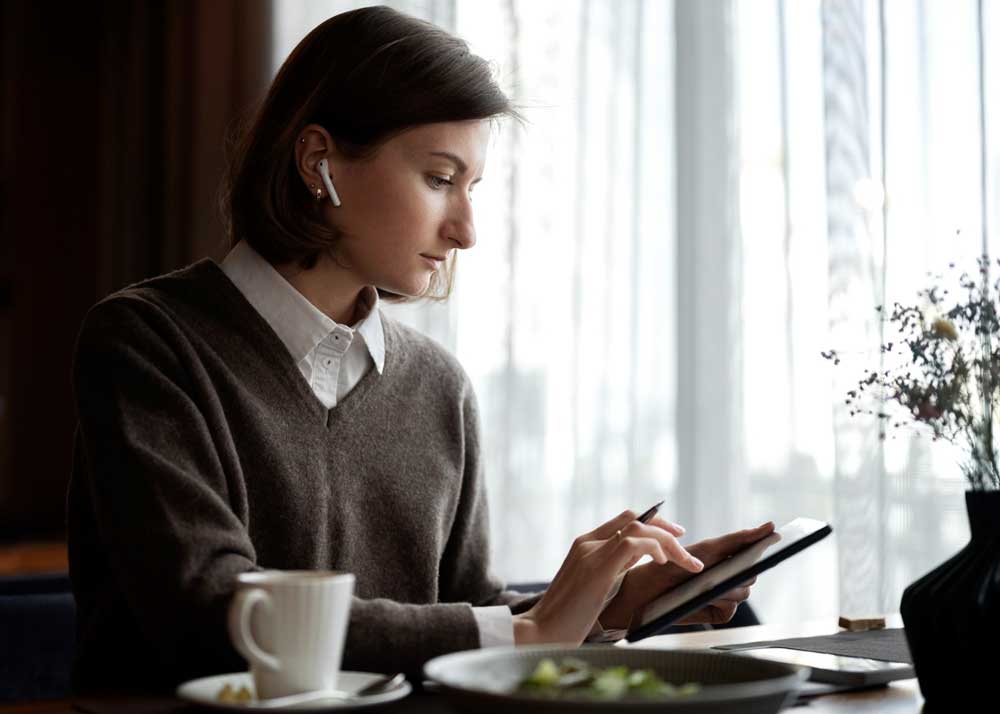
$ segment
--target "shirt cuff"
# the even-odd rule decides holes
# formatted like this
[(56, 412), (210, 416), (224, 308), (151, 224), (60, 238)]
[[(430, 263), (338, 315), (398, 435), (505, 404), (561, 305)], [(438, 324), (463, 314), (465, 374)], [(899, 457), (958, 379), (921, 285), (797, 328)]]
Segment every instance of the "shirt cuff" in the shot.
[(488, 647), (511, 646), (515, 643), (514, 637), (513, 616), (509, 607), (503, 605), (499, 606), (477, 607), (472, 608), (480, 636), (480, 647), (484, 648)]
[[(597, 618), (586, 638), (586, 642), (598, 643), (615, 642), (624, 638), (628, 631), (627, 629), (605, 629)], [(605, 598), (601, 609), (603, 610), (618, 593), (621, 587), (624, 578), (628, 571), (625, 571), (617, 577)]]

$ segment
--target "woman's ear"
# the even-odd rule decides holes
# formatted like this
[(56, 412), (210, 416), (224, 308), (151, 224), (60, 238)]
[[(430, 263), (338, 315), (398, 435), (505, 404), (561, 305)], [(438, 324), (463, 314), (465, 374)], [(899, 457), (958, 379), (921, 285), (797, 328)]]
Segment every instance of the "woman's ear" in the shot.
[(341, 201), (334, 185), (334, 175), (336, 174), (337, 154), (335, 143), (325, 128), (317, 124), (311, 124), (302, 129), (295, 146), (295, 155), (296, 167), (306, 189), (318, 200), (322, 199), (325, 188), (335, 206), (341, 206)]

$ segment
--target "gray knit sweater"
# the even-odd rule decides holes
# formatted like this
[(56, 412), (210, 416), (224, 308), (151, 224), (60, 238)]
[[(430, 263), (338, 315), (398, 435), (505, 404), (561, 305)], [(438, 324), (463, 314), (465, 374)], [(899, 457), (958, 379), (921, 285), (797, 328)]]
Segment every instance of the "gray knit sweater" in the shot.
[(417, 672), (430, 656), (480, 645), (471, 606), (507, 604), (518, 613), (534, 602), (506, 591), (488, 569), (488, 527), (476, 401), (469, 379), (455, 359), (435, 342), (383, 315), (387, 356), (382, 375), (372, 369), (342, 401), (328, 411), (316, 398), (281, 341), (213, 261), (204, 260), (188, 268), (132, 286), (98, 303), (87, 315), (77, 345), (74, 380), (79, 419), (74, 466), (67, 500), (70, 573), (78, 608), (77, 657), (73, 680), (79, 692), (132, 683), (147, 689), (172, 687), (186, 678), (247, 668), (228, 641), (225, 615), (237, 573), (259, 568), (345, 570), (357, 576), (343, 667), (355, 670)]

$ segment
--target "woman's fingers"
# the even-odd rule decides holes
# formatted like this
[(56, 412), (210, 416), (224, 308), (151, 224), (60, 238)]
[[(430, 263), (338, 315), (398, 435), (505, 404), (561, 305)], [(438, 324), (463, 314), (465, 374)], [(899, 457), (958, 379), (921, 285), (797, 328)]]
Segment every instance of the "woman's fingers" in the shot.
[(728, 601), (737, 603), (742, 602), (748, 599), (750, 595), (750, 587), (739, 587), (727, 592), (719, 597), (718, 600), (723, 601)]
[[(620, 567), (624, 567), (633, 556), (648, 554), (659, 564), (671, 561), (691, 572), (698, 572), (704, 568), (703, 563), (685, 550), (673, 535), (656, 526), (643, 524), (633, 520), (620, 530), (621, 536), (617, 532), (606, 540), (606, 547), (619, 553)], [(648, 547), (640, 553), (631, 547), (622, 549), (622, 544), (631, 542), (647, 545), (649, 540), (657, 545), (659, 550)]]
[(586, 534), (582, 537), (592, 540), (606, 540), (617, 533), (631, 522), (635, 522), (638, 515), (632, 510), (627, 510)]
[(626, 563), (621, 569), (622, 572), (629, 570), (633, 566), (641, 559), (642, 555), (632, 555)]
[(756, 542), (771, 533), (775, 527), (773, 522), (768, 521), (755, 528), (751, 528), (738, 531), (736, 540), (742, 545), (749, 545)]
[(622, 571), (632, 559), (636, 560), (643, 555), (649, 555), (658, 563), (662, 564), (669, 562), (669, 558), (659, 541), (654, 538), (624, 535), (619, 539), (614, 537), (608, 541), (612, 548), (612, 555), (616, 560), (616, 572)]
[[(638, 514), (631, 510), (627, 510), (584, 535), (584, 538), (598, 540), (606, 540), (630, 523), (637, 522)], [(670, 533), (676, 537), (682, 536), (686, 532), (684, 527), (666, 520), (659, 516), (655, 516), (647, 523)]]
[(683, 526), (668, 521), (659, 516), (654, 516), (647, 524), (657, 526), (669, 532), (676, 537), (684, 535), (686, 531)]
[(709, 624), (719, 624), (727, 622), (733, 618), (738, 607), (738, 603), (733, 601), (727, 601), (714, 603), (712, 622)]
[(647, 525), (637, 522), (633, 522), (627, 526), (623, 533), (643, 537), (652, 537), (658, 541), (670, 560), (686, 570), (693, 572), (698, 572), (704, 568), (704, 564), (697, 558), (688, 552), (677, 540), (673, 535), (656, 526)]
[(693, 545), (708, 564), (712, 565), (744, 549), (748, 546), (766, 537), (774, 531), (774, 522), (767, 522), (757, 527), (736, 531), (714, 538), (701, 541)]
[(680, 619), (677, 624), (721, 624), (727, 622), (732, 619), (738, 607), (738, 602), (718, 599), (711, 602), (703, 608), (687, 616)]
[(531, 621), (534, 633), (522, 641), (569, 642), (582, 641), (605, 605), (605, 598), (616, 577), (626, 568), (647, 556), (661, 564), (673, 562), (685, 570), (697, 572), (704, 568), (703, 564), (678, 543), (677, 536), (683, 533), (683, 528), (655, 516), (648, 524), (639, 523), (636, 512), (625, 511), (592, 531), (576, 538), (567, 555), (544, 595), (528, 612), (518, 616)]

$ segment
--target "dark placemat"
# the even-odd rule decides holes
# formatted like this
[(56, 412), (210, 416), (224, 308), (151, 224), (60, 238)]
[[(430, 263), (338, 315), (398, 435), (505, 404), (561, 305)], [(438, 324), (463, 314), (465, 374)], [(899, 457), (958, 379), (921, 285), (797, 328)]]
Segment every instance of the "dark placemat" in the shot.
[(835, 655), (859, 657), (884, 661), (912, 663), (903, 627), (857, 632), (843, 631), (830, 635), (755, 642), (742, 644), (717, 646), (712, 649), (731, 651), (765, 647), (780, 647)]

